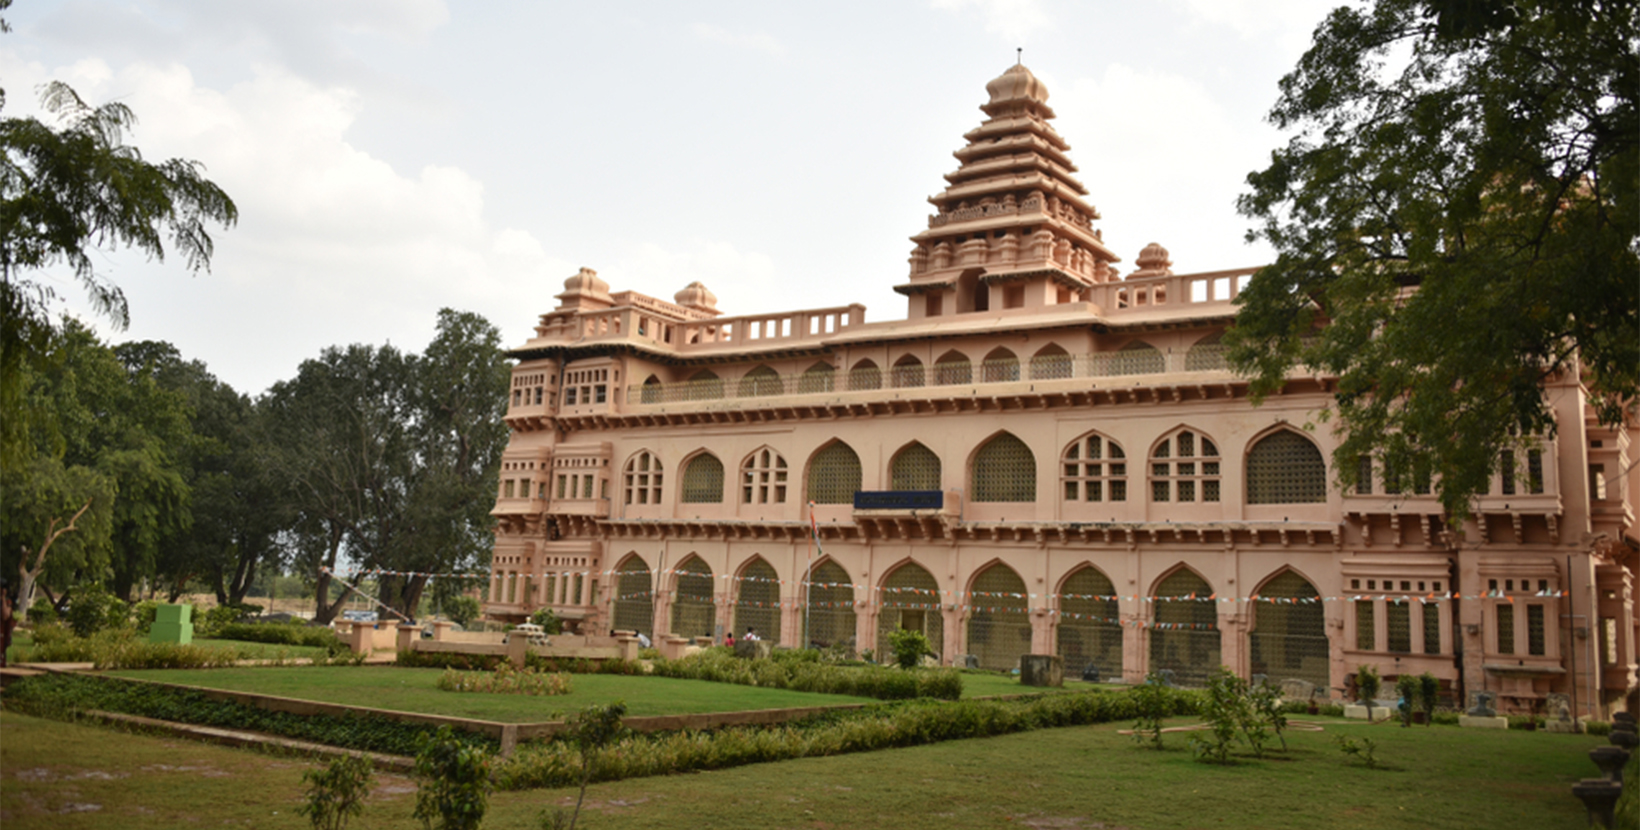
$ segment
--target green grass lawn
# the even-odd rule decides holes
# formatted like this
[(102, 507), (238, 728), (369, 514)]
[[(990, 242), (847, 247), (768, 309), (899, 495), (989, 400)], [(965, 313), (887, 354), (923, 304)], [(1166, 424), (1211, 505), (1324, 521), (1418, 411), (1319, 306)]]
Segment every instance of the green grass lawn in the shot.
[(989, 697), (1002, 695), (1035, 694), (1058, 691), (1075, 692), (1106, 688), (1124, 688), (1084, 682), (1067, 678), (1063, 689), (1057, 689), (1023, 686), (1020, 682), (1018, 676), (985, 672), (963, 672), (963, 698)]
[[(1570, 784), (1597, 773), (1585, 754), (1603, 738), (1532, 732), (1399, 727), (1323, 718), (1325, 733), (1289, 733), (1290, 751), (1262, 761), (1243, 756), (1230, 768), (1195, 763), (1176, 733), (1163, 753), (1137, 748), (1111, 724), (1049, 730), (895, 750), (773, 763), (719, 771), (598, 784), (589, 790), (582, 824), (600, 830), (651, 828), (929, 828), (1033, 828), (1160, 830), (1171, 828), (1340, 828), (1344, 830), (1572, 830), (1586, 826), (1582, 804), (1570, 795)], [(0, 813), (8, 830), (38, 827), (139, 829), (197, 826), (309, 827), (296, 813), (306, 761), (143, 735), (119, 735), (108, 730), (0, 712)], [(542, 807), (574, 804), (573, 789), (496, 794), (483, 827), (493, 830), (532, 829)], [(413, 781), (378, 775), (377, 790), (351, 829), (412, 827)], [(1332, 740), (1337, 735), (1371, 736), (1387, 769), (1372, 770), (1347, 762)]]
[(252, 641), (194, 638), (191, 644), (214, 649), (236, 648), (249, 652), (249, 659), (274, 659), (282, 653), (288, 659), (309, 659), (324, 655), (326, 650), (319, 647), (272, 644)]
[(875, 702), (867, 698), (792, 691), (658, 677), (584, 674), (572, 675), (570, 695), (548, 696), (445, 692), (435, 688), (441, 669), (416, 669), (391, 666), (297, 667), (187, 670), (120, 670), (108, 674), (172, 683), (396, 710), (507, 722), (535, 722), (553, 720), (591, 704), (623, 699), (631, 716), (721, 712)]

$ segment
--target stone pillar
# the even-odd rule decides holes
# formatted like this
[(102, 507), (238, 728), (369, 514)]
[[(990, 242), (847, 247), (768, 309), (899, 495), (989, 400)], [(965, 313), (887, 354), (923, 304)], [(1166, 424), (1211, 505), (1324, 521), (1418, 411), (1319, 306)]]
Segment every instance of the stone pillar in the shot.
[(415, 641), (419, 636), (421, 630), (419, 625), (408, 623), (400, 623), (397, 625), (396, 648), (400, 652), (413, 650)]
[(960, 606), (953, 604), (942, 606), (941, 611), (943, 622), (945, 644), (940, 661), (944, 665), (953, 665), (956, 655), (966, 653), (965, 648), (967, 614), (960, 610)]
[(804, 634), (803, 626), (804, 620), (804, 609), (800, 606), (799, 594), (782, 597), (781, 644), (789, 647), (800, 648), (806, 648), (808, 644)]
[(1058, 653), (1054, 642), (1054, 617), (1046, 607), (1031, 610), (1032, 640), (1032, 653), (1039, 655), (1050, 655)]
[(515, 669), (522, 670), (526, 667), (526, 657), (529, 647), (528, 638), (517, 632), (509, 634), (506, 646), (506, 657)]
[(433, 622), (434, 632), (433, 637), (434, 641), (446, 641), (449, 637), (450, 631), (454, 623), (446, 620), (436, 620)]
[(876, 634), (879, 609), (875, 604), (868, 600), (862, 601), (857, 598), (855, 607), (856, 615), (856, 624), (855, 649), (857, 653), (867, 650), (876, 650)]
[(1149, 670), (1148, 661), (1148, 632), (1146, 626), (1149, 620), (1146, 610), (1149, 606), (1145, 603), (1123, 599), (1119, 603), (1130, 606), (1128, 610), (1121, 614), (1123, 626), (1123, 679), (1130, 684), (1138, 684), (1143, 682)]

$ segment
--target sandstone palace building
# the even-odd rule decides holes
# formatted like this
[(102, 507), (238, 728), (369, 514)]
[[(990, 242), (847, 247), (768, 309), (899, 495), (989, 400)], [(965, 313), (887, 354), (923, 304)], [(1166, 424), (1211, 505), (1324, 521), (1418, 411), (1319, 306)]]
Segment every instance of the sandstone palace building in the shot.
[(989, 98), (910, 253), (905, 319), (868, 323), (860, 305), (723, 317), (710, 290), (693, 282), (668, 300), (612, 289), (590, 269), (571, 277), (529, 341), (516, 348), (487, 615), (514, 622), (546, 605), (582, 632), (643, 631), (661, 645), (755, 628), (765, 640), (886, 652), (886, 633), (901, 627), (926, 631), (942, 660), (1010, 670), (1024, 654), (1060, 654), (1073, 677), (1092, 665), (1104, 680), (1138, 681), (1160, 669), (1189, 686), (1221, 663), (1243, 675), (1305, 680), (1339, 695), (1358, 666), (1372, 663), (1385, 677), (1432, 671), (1450, 692), (1494, 691), (1504, 708), (1523, 709), (1555, 692), (1572, 695), (1577, 713), (1604, 716), (1636, 687), (1636, 431), (1600, 427), (1575, 376), (1545, 389), (1559, 423), (1557, 436), (1508, 454), (1461, 534), (1446, 526), (1429, 480), (1372, 467), (1355, 491), (1335, 486), (1330, 427), (1312, 427), (1333, 393), (1329, 378), (1294, 374), (1282, 392), (1253, 407), (1244, 380), (1227, 370), (1219, 341), (1255, 268), (1177, 275), (1161, 245), (1140, 246), (1129, 267), (1104, 238), (1039, 79), (1019, 65), (987, 84)]

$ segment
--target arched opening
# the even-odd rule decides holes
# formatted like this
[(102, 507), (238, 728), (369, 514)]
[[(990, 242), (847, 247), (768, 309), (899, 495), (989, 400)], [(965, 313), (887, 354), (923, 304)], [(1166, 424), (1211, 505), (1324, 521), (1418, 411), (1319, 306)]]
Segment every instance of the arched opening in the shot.
[(760, 365), (743, 376), (739, 384), (737, 392), (738, 397), (745, 398), (769, 397), (781, 395), (783, 391), (783, 383), (778, 373), (773, 369), (765, 365)]
[(640, 392), (640, 402), (646, 404), (658, 403), (662, 402), (664, 388), (659, 378), (651, 374), (642, 384)]
[(971, 610), (967, 625), (967, 649), (977, 660), (981, 669), (1007, 671), (1019, 668), (1020, 656), (1031, 652), (1031, 626), (1024, 582), (1013, 569), (998, 562), (985, 569), (974, 578), (969, 596)]
[(613, 602), (612, 629), (642, 632), (652, 638), (654, 613), (653, 607), (654, 589), (651, 572), (648, 565), (641, 557), (634, 554), (626, 558), (616, 569), (616, 594)]
[(851, 504), (855, 493), (861, 489), (862, 470), (858, 455), (844, 442), (836, 441), (819, 450), (810, 460), (807, 478), (808, 499), (818, 504)]
[(1282, 429), (1268, 435), (1256, 442), (1247, 453), (1246, 484), (1249, 504), (1287, 504), (1324, 502), (1327, 496), (1326, 469), (1321, 452), (1311, 441), (1290, 430)]
[(841, 646), (850, 654), (856, 653), (856, 616), (853, 584), (846, 570), (833, 560), (828, 559), (812, 570), (803, 592), (805, 633), (804, 640), (809, 647), (822, 648)]
[(888, 660), (892, 650), (887, 637), (894, 630), (904, 629), (921, 631), (926, 635), (937, 658), (943, 651), (943, 621), (938, 584), (928, 571), (914, 562), (907, 562), (889, 575), (882, 585), (876, 647), (880, 662)]
[(1325, 626), (1324, 607), (1318, 591), (1311, 583), (1292, 570), (1284, 570), (1257, 590), (1252, 605), (1254, 626), (1248, 635), (1252, 674), (1264, 674), (1277, 683), (1289, 679), (1305, 680), (1323, 691), (1328, 690), (1330, 652)]
[(978, 268), (970, 268), (961, 273), (957, 280), (955, 290), (957, 297), (958, 313), (987, 311), (989, 307), (989, 286), (979, 280), (985, 271)]
[(1058, 597), (1059, 620), (1056, 632), (1056, 652), (1063, 658), (1066, 674), (1079, 677), (1089, 667), (1097, 669), (1101, 680), (1108, 682), (1120, 680), (1123, 668), (1123, 637), (1117, 600), (1112, 582), (1104, 573), (1090, 566), (1078, 570), (1062, 583)]
[(1035, 380), (1065, 379), (1073, 376), (1073, 361), (1069, 354), (1059, 345), (1050, 343), (1037, 351), (1031, 360), (1031, 377)]
[(1150, 468), (1152, 502), (1219, 502), (1221, 498), (1221, 461), (1216, 443), (1209, 437), (1188, 429), (1181, 429), (1167, 436), (1152, 448)]
[(693, 401), (722, 399), (724, 395), (724, 387), (722, 379), (710, 370), (702, 370), (692, 375), (687, 383), (685, 399)]
[(921, 387), (927, 384), (923, 365), (920, 360), (911, 355), (904, 355), (894, 364), (892, 372), (892, 387), (897, 388), (906, 388)]
[(848, 386), (850, 391), (875, 390), (882, 388), (882, 371), (871, 359), (865, 359), (856, 363), (849, 373)]
[(1010, 433), (1003, 432), (991, 439), (974, 455), (970, 491), (975, 502), (1031, 502), (1035, 500), (1036, 469), (1033, 455), (1025, 443)]
[(816, 363), (807, 369), (800, 378), (799, 385), (799, 392), (805, 394), (826, 393), (834, 391), (835, 385), (835, 370), (833, 366), (827, 363)]
[(972, 382), (972, 367), (969, 358), (960, 352), (953, 350), (945, 353), (935, 363), (935, 384), (942, 385), (966, 384)]
[(780, 642), (780, 585), (777, 571), (766, 561), (758, 557), (745, 567), (738, 578), (733, 630), (737, 637), (742, 637), (749, 628), (754, 630), (759, 638), (775, 643)]
[(691, 555), (676, 567), (676, 582), (672, 609), (670, 633), (676, 636), (692, 637), (715, 636), (715, 585), (711, 568), (699, 556)]
[(1127, 495), (1127, 465), (1124, 451), (1120, 445), (1097, 433), (1090, 433), (1079, 438), (1066, 447), (1061, 459), (1063, 499), (1068, 502), (1124, 502)]
[(1202, 338), (1190, 347), (1186, 354), (1185, 367), (1186, 371), (1211, 371), (1228, 369), (1224, 354), (1224, 348), (1221, 342), (1222, 332), (1216, 331)]
[(1152, 595), (1154, 618), (1150, 629), (1150, 671), (1155, 672), (1170, 671), (1175, 685), (1197, 687), (1205, 685), (1208, 675), (1221, 663), (1221, 642), (1217, 622), (1217, 602), (1212, 598), (1213, 590), (1198, 574), (1181, 567), (1158, 583)]
[(1020, 368), (1018, 358), (1010, 349), (999, 347), (987, 354), (982, 364), (981, 373), (981, 380), (986, 383), (999, 382), (1012, 382), (1020, 379)]
[(913, 442), (900, 450), (890, 462), (890, 489), (898, 491), (917, 490), (941, 490), (941, 462), (937, 455), (920, 442)]
[(741, 469), (742, 504), (784, 503), (786, 499), (789, 473), (785, 459), (772, 449), (765, 447), (748, 456)]
[(686, 462), (682, 471), (680, 493), (680, 502), (685, 503), (719, 503), (723, 501), (724, 470), (721, 461), (710, 453), (701, 453)]
[(1133, 341), (1108, 357), (1107, 375), (1125, 375), (1158, 374), (1165, 370), (1165, 357), (1157, 348), (1143, 341)]
[(663, 480), (662, 465), (658, 457), (645, 449), (639, 452), (628, 461), (624, 470), (624, 491), (626, 504), (661, 504)]

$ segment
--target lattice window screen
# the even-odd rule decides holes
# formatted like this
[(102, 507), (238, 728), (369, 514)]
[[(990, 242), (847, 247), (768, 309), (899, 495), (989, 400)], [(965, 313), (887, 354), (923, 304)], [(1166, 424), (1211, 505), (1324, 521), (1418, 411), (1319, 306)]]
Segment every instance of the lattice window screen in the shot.
[(1042, 380), (1063, 379), (1072, 377), (1074, 362), (1070, 356), (1062, 351), (1049, 352), (1045, 351), (1039, 353), (1031, 359), (1031, 379)]
[(683, 469), (680, 499), (683, 503), (719, 503), (723, 502), (724, 470), (721, 461), (709, 453), (703, 453), (690, 460)]
[(785, 458), (765, 447), (747, 459), (742, 468), (742, 502), (748, 504), (785, 503), (788, 483), (788, 470)]
[(1514, 605), (1505, 603), (1499, 603), (1496, 608), (1498, 654), (1513, 654), (1515, 650), (1514, 623)]
[(1005, 382), (1012, 382), (1020, 379), (1019, 359), (1005, 349), (998, 349), (989, 354), (981, 365), (981, 380), (986, 383)]
[(894, 365), (892, 372), (892, 385), (896, 388), (907, 388), (924, 386), (926, 382), (924, 368), (920, 361), (913, 358), (905, 358)]
[(803, 595), (805, 599), (804, 623), (806, 627), (805, 642), (820, 648), (841, 644), (847, 645), (852, 653), (856, 648), (856, 613), (854, 607), (854, 589), (847, 571), (833, 561), (828, 560), (813, 570)]
[(1395, 602), (1386, 602), (1386, 618), (1388, 641), (1387, 645), (1388, 651), (1395, 653), (1411, 653), (1411, 611), (1409, 602), (1405, 601)]
[(625, 504), (659, 504), (661, 500), (662, 484), (662, 466), (659, 460), (647, 451), (642, 451), (627, 463), (625, 470)]
[(1256, 602), (1252, 604), (1255, 626), (1249, 635), (1252, 673), (1268, 675), (1273, 680), (1291, 678), (1302, 679), (1322, 688), (1328, 687), (1330, 651), (1326, 634), (1323, 604), (1317, 600), (1320, 594), (1311, 583), (1292, 571), (1287, 571), (1272, 579), (1257, 591), (1259, 597), (1266, 599), (1293, 599), (1299, 602)]
[(1356, 612), (1356, 649), (1362, 651), (1372, 651), (1376, 649), (1375, 601), (1370, 600), (1356, 600), (1354, 604)]
[(1062, 585), (1057, 604), (1060, 612), (1056, 633), (1056, 653), (1063, 658), (1067, 673), (1075, 676), (1090, 665), (1099, 669), (1102, 679), (1120, 679), (1123, 666), (1123, 636), (1113, 584), (1104, 574), (1093, 568), (1084, 568), (1071, 576)]
[(722, 379), (708, 370), (695, 373), (687, 383), (687, 391), (685, 396), (687, 400), (707, 400), (722, 399), (724, 395), (724, 385)]
[(935, 367), (935, 384), (942, 385), (965, 384), (972, 382), (972, 363), (963, 355), (949, 355), (941, 358)]
[(1539, 604), (1527, 605), (1528, 629), (1528, 655), (1542, 656), (1546, 654), (1544, 605)]
[(1227, 368), (1221, 337), (1221, 333), (1215, 332), (1192, 345), (1186, 354), (1185, 365), (1186, 371), (1208, 371), (1223, 370)]
[(941, 600), (937, 582), (927, 570), (916, 564), (907, 564), (896, 570), (884, 581), (881, 595), (876, 648), (879, 654), (888, 655), (891, 651), (887, 638), (889, 633), (902, 627), (922, 631), (928, 638), (936, 655), (943, 653), (944, 639)]
[(653, 588), (650, 571), (642, 559), (633, 556), (617, 575), (616, 594), (612, 621), (614, 629), (638, 631), (653, 636)]
[(783, 391), (782, 381), (778, 373), (768, 366), (758, 366), (741, 378), (738, 389), (738, 396), (744, 398), (766, 397), (780, 395)]
[[(1180, 685), (1197, 686), (1204, 685), (1208, 675), (1220, 662), (1221, 646), (1217, 623), (1217, 602), (1209, 598), (1212, 593), (1211, 587), (1199, 576), (1187, 570), (1179, 570), (1158, 584), (1155, 594), (1159, 599), (1153, 603), (1156, 625), (1149, 630), (1151, 667), (1155, 670), (1169, 670)], [(1197, 599), (1183, 599), (1192, 595)]]
[(811, 460), (807, 478), (808, 498), (818, 504), (852, 504), (854, 493), (860, 490), (862, 472), (858, 455), (844, 442), (834, 442), (816, 453)]
[(1179, 502), (1220, 502), (1220, 477), (1221, 463), (1218, 449), (1212, 440), (1188, 430), (1183, 430), (1159, 443), (1153, 450), (1150, 468), (1151, 474), (1152, 500), (1158, 502), (1174, 501)]
[(1023, 441), (1008, 433), (1002, 433), (994, 438), (977, 452), (974, 459), (971, 491), (976, 502), (1031, 502), (1035, 500), (1036, 472), (1034, 457)]
[(1152, 345), (1136, 340), (1115, 353), (1110, 357), (1108, 365), (1108, 374), (1115, 375), (1158, 374), (1165, 370), (1165, 359), (1163, 354)]
[(1249, 504), (1279, 504), (1325, 502), (1327, 493), (1325, 464), (1320, 451), (1313, 443), (1293, 432), (1282, 430), (1265, 437), (1253, 446), (1247, 455), (1247, 490)]
[(882, 385), (882, 372), (877, 366), (869, 361), (864, 361), (850, 370), (848, 382), (850, 391), (873, 390), (880, 389)]
[(1441, 628), (1439, 607), (1434, 603), (1422, 604), (1422, 621), (1424, 633), (1424, 654), (1441, 654)]
[(660, 380), (654, 376), (650, 376), (643, 384), (640, 391), (640, 402), (646, 404), (661, 403), (663, 394), (663, 386)]
[(890, 486), (891, 490), (938, 490), (941, 486), (941, 463), (939, 457), (919, 441), (903, 449), (896, 455), (891, 463)]
[(671, 633), (681, 637), (714, 636), (716, 622), (714, 600), (715, 585), (711, 568), (700, 558), (692, 556), (678, 565), (675, 597), (672, 606)]
[(1127, 467), (1124, 450), (1119, 445), (1097, 434), (1081, 437), (1068, 446), (1061, 460), (1063, 496), (1066, 501), (1111, 502), (1126, 501)]
[(835, 370), (832, 366), (825, 364), (816, 364), (805, 371), (801, 377), (799, 385), (799, 392), (806, 394), (832, 392), (835, 387)]
[(734, 630), (737, 636), (742, 636), (748, 627), (754, 628), (758, 636), (773, 643), (780, 642), (780, 586), (777, 572), (765, 561), (759, 559), (746, 567), (738, 581), (737, 600), (735, 610)]
[(974, 579), (970, 603), (973, 607), (968, 622), (967, 650), (975, 655), (982, 669), (1008, 671), (1019, 667), (1019, 657), (1030, 652), (1031, 632), (1024, 582), (1016, 572), (1004, 565), (995, 565), (981, 573)]

